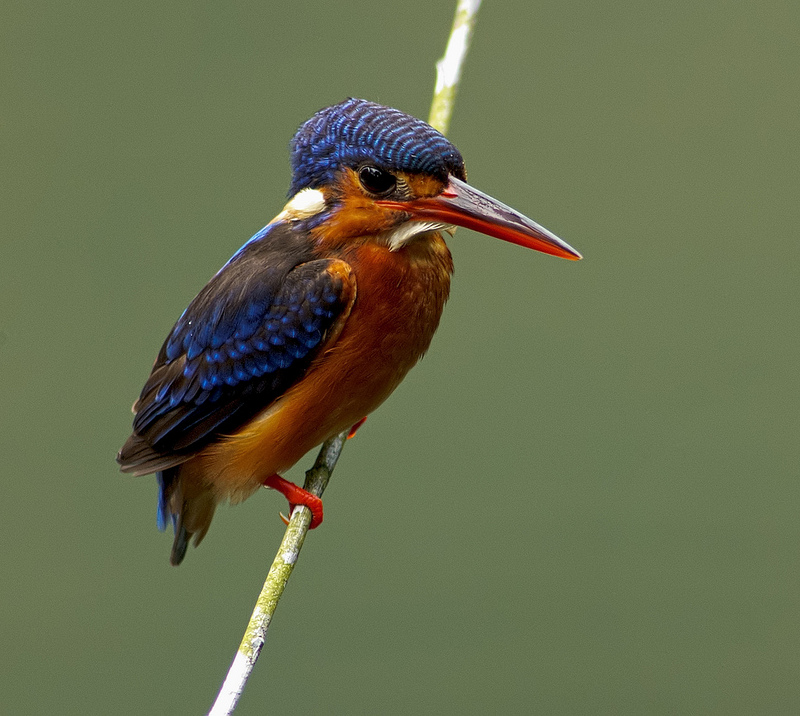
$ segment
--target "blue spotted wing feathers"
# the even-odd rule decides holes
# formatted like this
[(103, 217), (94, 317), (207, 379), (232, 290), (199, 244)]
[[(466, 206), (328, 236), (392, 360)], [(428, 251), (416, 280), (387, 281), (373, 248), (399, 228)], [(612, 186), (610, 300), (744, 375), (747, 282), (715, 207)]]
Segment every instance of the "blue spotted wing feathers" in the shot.
[[(178, 464), (223, 433), (230, 433), (243, 425), (300, 379), (341, 320), (345, 319), (355, 295), (354, 278), (332, 268), (343, 263), (334, 259), (313, 259), (285, 249), (287, 236), (267, 236), (264, 240), (248, 243), (201, 291), (174, 326), (135, 405), (134, 433), (117, 456), (123, 470), (142, 475)], [(289, 234), (282, 224), (269, 233)]]

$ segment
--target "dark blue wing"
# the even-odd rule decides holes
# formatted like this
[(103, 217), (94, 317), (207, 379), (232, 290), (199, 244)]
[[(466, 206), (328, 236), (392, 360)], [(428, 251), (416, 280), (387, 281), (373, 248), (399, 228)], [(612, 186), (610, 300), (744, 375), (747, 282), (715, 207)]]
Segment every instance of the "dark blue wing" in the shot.
[(255, 416), (303, 376), (315, 356), (338, 331), (355, 298), (355, 282), (346, 263), (335, 259), (312, 259), (296, 265), (298, 251), (285, 251), (286, 237), (270, 236), (267, 242), (250, 240), (194, 299), (174, 327), (163, 346), (135, 408), (134, 433), (118, 455), (123, 470), (142, 474), (176, 463), (201, 449), (220, 434), (231, 433)]

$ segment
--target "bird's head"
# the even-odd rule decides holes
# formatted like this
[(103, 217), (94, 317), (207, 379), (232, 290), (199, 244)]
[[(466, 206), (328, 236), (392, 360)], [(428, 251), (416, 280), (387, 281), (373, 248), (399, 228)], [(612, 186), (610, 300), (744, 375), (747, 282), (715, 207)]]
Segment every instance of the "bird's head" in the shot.
[(461, 226), (523, 246), (568, 259), (580, 259), (581, 255), (552, 233), (521, 214), (467, 184), (464, 162), (458, 149), (436, 130), (424, 122), (394, 109), (359, 99), (349, 99), (318, 112), (300, 127), (292, 142), (291, 153), (293, 175), (289, 201), (281, 215), (283, 219), (304, 222), (318, 240), (327, 243), (344, 243), (356, 237), (375, 237), (393, 250), (398, 250), (420, 235)]

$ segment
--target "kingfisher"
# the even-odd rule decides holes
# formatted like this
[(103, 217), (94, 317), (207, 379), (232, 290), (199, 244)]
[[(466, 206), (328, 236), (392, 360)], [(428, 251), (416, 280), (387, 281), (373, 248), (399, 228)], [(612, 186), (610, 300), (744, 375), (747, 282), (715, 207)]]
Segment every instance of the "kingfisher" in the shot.
[(116, 456), (123, 472), (139, 475), (156, 473), (159, 488), (157, 524), (164, 531), (170, 518), (175, 532), (170, 563), (180, 564), (192, 539), (196, 547), (206, 535), (219, 502), (240, 503), (264, 486), (281, 492), (293, 507), (305, 504), (312, 513), (311, 529), (323, 522), (322, 500), (280, 476), (316, 445), (348, 429), (352, 432), (387, 398), (428, 349), (449, 294), (453, 262), (443, 236), (459, 226), (558, 257), (575, 260), (582, 255), (545, 228), (466, 183), (465, 163), (458, 149), (432, 126), (401, 111), (364, 100), (351, 98), (318, 112), (300, 127), (291, 143), (292, 178), (286, 205), (273, 220), (247, 241), (198, 293), (171, 329), (134, 407), (133, 433)]

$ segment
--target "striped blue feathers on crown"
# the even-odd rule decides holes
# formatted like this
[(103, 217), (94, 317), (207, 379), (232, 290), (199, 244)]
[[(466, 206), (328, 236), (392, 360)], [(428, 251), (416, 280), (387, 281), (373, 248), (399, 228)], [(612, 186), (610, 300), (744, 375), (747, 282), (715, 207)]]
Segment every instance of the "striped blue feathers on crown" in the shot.
[(343, 167), (355, 168), (364, 163), (373, 163), (387, 170), (430, 174), (446, 182), (448, 173), (465, 180), (464, 162), (458, 149), (439, 132), (426, 123), (395, 109), (364, 100), (349, 98), (343, 102), (320, 110), (300, 127), (291, 143), (291, 159), (293, 175), (289, 196), (305, 188), (317, 188), (331, 182), (336, 172)]

